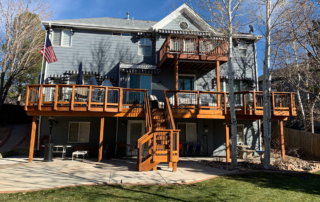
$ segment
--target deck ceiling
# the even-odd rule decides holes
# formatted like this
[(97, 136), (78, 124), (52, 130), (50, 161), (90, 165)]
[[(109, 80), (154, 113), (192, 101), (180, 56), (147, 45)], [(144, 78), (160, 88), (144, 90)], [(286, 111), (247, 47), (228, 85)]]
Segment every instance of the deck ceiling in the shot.
[[(178, 67), (179, 69), (192, 70), (212, 70), (216, 68), (217, 64), (217, 60), (208, 61), (206, 58), (208, 56), (201, 56), (198, 58), (193, 58), (194, 56), (189, 55), (191, 56), (186, 55), (185, 57), (178, 57), (181, 59), (178, 59)], [(159, 68), (164, 69), (173, 69), (175, 64), (175, 58), (171, 58), (169, 54), (168, 56), (170, 57), (165, 56), (159, 66)], [(220, 61), (220, 65), (225, 63), (227, 61)]]

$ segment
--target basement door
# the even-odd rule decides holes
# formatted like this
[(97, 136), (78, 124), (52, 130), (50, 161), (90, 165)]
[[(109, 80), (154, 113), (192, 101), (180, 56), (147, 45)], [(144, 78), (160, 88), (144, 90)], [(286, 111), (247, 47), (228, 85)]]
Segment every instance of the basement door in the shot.
[(126, 155), (129, 156), (136, 156), (137, 154), (136, 145), (139, 138), (145, 134), (145, 121), (141, 120), (130, 120), (128, 121), (127, 136), (127, 144)]

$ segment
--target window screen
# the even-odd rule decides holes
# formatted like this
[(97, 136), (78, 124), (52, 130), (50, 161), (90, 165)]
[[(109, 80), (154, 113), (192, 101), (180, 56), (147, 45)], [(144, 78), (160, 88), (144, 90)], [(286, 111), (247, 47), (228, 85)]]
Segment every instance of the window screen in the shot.
[(61, 31), (63, 30), (54, 30), (53, 33), (53, 38), (52, 42), (53, 40), (53, 45), (56, 46), (61, 46), (61, 36), (62, 32)]
[(70, 122), (69, 125), (69, 135), (68, 142), (86, 143), (90, 142), (89, 141), (90, 131), (90, 123), (88, 122)]
[(141, 38), (139, 41), (139, 47), (138, 54), (144, 56), (151, 56), (152, 54), (152, 50), (151, 46), (152, 48), (152, 43), (150, 39), (148, 38)]
[(53, 46), (65, 46), (70, 47), (71, 45), (71, 41), (72, 35), (70, 30), (66, 29), (57, 29), (53, 31), (53, 41), (52, 39)]

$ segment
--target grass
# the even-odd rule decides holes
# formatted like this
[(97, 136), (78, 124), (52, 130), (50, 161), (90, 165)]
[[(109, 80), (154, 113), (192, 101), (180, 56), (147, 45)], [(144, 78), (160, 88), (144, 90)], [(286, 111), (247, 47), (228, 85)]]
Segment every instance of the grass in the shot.
[(147, 201), (155, 202), (162, 201), (243, 201), (247, 202), (252, 201), (306, 201), (320, 201), (320, 172), (312, 174), (306, 173), (293, 174), (263, 173), (251, 173), (220, 177), (202, 182), (193, 184), (180, 185), (152, 186), (142, 186), (110, 185), (80, 186), (47, 190), (34, 192), (7, 194), (0, 194), (0, 201), (78, 201)]

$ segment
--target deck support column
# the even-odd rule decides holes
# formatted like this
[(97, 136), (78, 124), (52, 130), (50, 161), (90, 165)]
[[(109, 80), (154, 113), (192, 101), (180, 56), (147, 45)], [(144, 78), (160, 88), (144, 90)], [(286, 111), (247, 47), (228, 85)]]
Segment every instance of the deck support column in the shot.
[(177, 162), (172, 162), (173, 172), (176, 172), (177, 170)]
[(229, 120), (225, 119), (225, 126), (226, 142), (226, 160), (227, 164), (228, 162), (232, 162), (230, 160), (230, 151), (229, 136), (229, 130), (228, 121)]
[(284, 139), (283, 124), (283, 120), (280, 120), (279, 123), (279, 131), (280, 139), (281, 153), (281, 157), (284, 161), (285, 157), (285, 150)]
[[(179, 91), (178, 90), (178, 87), (179, 89), (178, 84), (178, 58), (176, 54), (174, 64), (175, 80), (175, 91)], [(177, 92), (175, 92), (175, 106), (177, 109), (178, 105), (178, 96)]]
[(100, 133), (99, 148), (99, 153), (98, 160), (100, 163), (102, 159), (103, 149), (103, 144), (104, 128), (104, 124), (105, 118), (103, 117), (101, 117), (100, 128)]
[(168, 168), (172, 168), (172, 162), (169, 162)]
[(36, 123), (37, 117), (35, 116), (33, 116), (32, 125), (31, 136), (30, 143), (29, 154), (29, 158), (28, 162), (32, 162), (33, 161), (34, 149), (35, 142), (36, 128)]
[[(216, 88), (219, 93), (221, 89), (219, 88), (221, 87), (220, 84), (220, 63), (221, 62), (217, 61), (216, 68), (216, 84), (217, 88)], [(217, 97), (217, 101), (218, 107), (221, 107), (221, 101), (220, 97), (222, 96), (218, 95)]]

